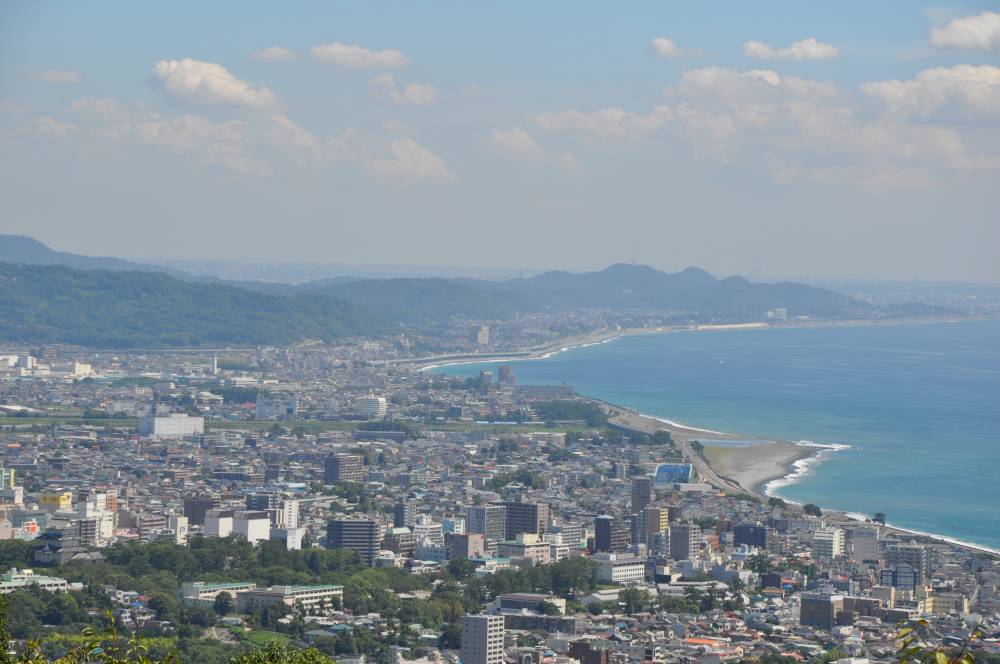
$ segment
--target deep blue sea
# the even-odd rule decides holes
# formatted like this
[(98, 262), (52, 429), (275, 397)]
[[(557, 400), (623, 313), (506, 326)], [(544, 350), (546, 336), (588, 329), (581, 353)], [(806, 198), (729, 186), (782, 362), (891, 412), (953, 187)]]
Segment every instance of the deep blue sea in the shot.
[[(781, 497), (853, 512), (885, 512), (891, 524), (1000, 549), (1000, 321), (846, 327), (786, 328), (704, 331), (625, 337), (603, 344), (571, 349), (544, 359), (512, 362), (517, 380), (524, 384), (569, 383), (580, 393), (693, 426), (760, 437), (850, 446), (828, 454), (795, 483), (775, 489)], [(436, 368), (442, 374), (473, 375), (486, 364), (467, 364)]]

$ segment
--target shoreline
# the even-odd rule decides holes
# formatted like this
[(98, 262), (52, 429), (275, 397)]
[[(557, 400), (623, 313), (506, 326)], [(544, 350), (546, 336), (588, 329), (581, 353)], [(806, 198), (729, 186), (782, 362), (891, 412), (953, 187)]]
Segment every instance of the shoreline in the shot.
[[(641, 412), (635, 409), (584, 395), (579, 396), (607, 407), (613, 412), (608, 423), (619, 427), (649, 433), (662, 429), (668, 430), (678, 443), (683, 455), (699, 472), (703, 480), (723, 491), (746, 493), (764, 501), (774, 496), (792, 505), (799, 502), (776, 495), (780, 488), (797, 483), (812, 473), (815, 467), (833, 453), (851, 447), (843, 444), (822, 444), (804, 440), (796, 442), (696, 427), (674, 420)], [(492, 355), (457, 358), (453, 362), (445, 355), (417, 368), (421, 372), (447, 366), (542, 359), (571, 350), (610, 342), (623, 337), (691, 331), (711, 331), (816, 327), (923, 324), (978, 321), (987, 319), (978, 317), (950, 318), (934, 317), (884, 320), (822, 321), (782, 324), (758, 323), (754, 324), (629, 328), (599, 332), (592, 335), (565, 338), (541, 348), (522, 351), (516, 357)], [(931, 542), (1000, 557), (1000, 549), (943, 535), (886, 523), (883, 530), (897, 535), (924, 538)], [(870, 521), (870, 515), (820, 506), (825, 516), (844, 523)], [(747, 443), (737, 446), (704, 444), (705, 454), (698, 453), (690, 445), (706, 434), (721, 442), (732, 441)], [(748, 463), (753, 467), (732, 473), (734, 464), (720, 461), (725, 456)], [(761, 456), (761, 449), (767, 449), (768, 453)]]
[(625, 337), (694, 332), (718, 332), (744, 330), (755, 330), (910, 325), (983, 321), (992, 319), (972, 316), (951, 317), (923, 317), (880, 319), (820, 320), (802, 321), (704, 324), (608, 329), (562, 338), (542, 346), (497, 353), (456, 353), (394, 361), (396, 365), (412, 364), (418, 372), (444, 367), (471, 364), (508, 362), (547, 359), (557, 354), (577, 349), (611, 342)]

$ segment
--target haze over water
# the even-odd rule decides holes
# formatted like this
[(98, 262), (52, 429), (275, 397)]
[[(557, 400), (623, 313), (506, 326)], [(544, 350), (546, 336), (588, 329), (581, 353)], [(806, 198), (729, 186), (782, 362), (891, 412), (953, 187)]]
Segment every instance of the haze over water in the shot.
[[(777, 489), (779, 496), (852, 512), (885, 512), (892, 524), (1000, 549), (1000, 320), (912, 325), (798, 328), (690, 332), (621, 338), (606, 344), (574, 349), (544, 359), (514, 363), (517, 380), (524, 384), (568, 383), (584, 394), (699, 427), (763, 437), (851, 446), (830, 454), (798, 482)], [(435, 371), (472, 376), (485, 364), (445, 366)]]

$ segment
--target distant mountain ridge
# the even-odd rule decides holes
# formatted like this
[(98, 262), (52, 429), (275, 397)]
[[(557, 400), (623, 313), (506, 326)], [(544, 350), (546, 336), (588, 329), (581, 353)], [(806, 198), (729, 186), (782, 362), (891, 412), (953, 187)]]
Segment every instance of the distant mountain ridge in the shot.
[(285, 345), (312, 338), (328, 341), (347, 336), (382, 336), (399, 328), (368, 310), (325, 296), (315, 297), (272, 295), (222, 284), (185, 282), (168, 275), (152, 272), (77, 269), (59, 265), (0, 264), (0, 340), (27, 343), (62, 343), (102, 348), (277, 345)]
[(28, 236), (4, 234), (0, 234), (0, 262), (34, 265), (59, 265), (81, 269), (99, 269), (117, 271), (161, 272), (180, 278), (191, 279), (189, 274), (167, 267), (130, 261), (124, 259), (109, 257), (96, 257), (53, 250), (42, 242)]
[[(876, 309), (864, 302), (833, 291), (797, 283), (754, 283), (737, 276), (720, 279), (695, 266), (670, 274), (648, 266), (618, 263), (599, 271), (580, 273), (553, 271), (526, 278), (497, 281), (472, 279), (335, 277), (298, 284), (232, 281), (196, 277), (164, 268), (112, 258), (91, 257), (56, 251), (25, 236), (0, 235), (0, 274), (5, 298), (0, 306), (0, 339), (106, 346), (247, 343), (285, 344), (307, 338), (329, 339), (346, 335), (376, 335), (398, 330), (399, 324), (430, 331), (444, 327), (452, 317), (463, 316), (471, 320), (506, 320), (523, 313), (582, 309), (663, 314), (664, 320), (719, 321), (761, 320), (770, 309), (786, 308), (790, 316), (841, 319), (872, 316)], [(900, 315), (941, 313), (899, 308)]]

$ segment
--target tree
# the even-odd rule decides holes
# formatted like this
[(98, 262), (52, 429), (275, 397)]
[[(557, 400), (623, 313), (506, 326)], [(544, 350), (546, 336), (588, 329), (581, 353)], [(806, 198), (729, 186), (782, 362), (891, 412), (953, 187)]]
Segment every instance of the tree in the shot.
[(216, 595), (213, 604), (213, 609), (217, 615), (223, 616), (232, 612), (233, 608), (233, 600), (231, 595), (227, 592), (223, 591)]
[(542, 614), (551, 616), (556, 615), (560, 615), (561, 612), (557, 606), (551, 602), (547, 601), (543, 601), (538, 603), (537, 611)]
[(462, 629), (460, 625), (456, 623), (447, 623), (443, 628), (438, 640), (438, 647), (442, 649), (456, 649), (460, 648), (461, 644)]
[(768, 505), (772, 507), (783, 508), (787, 506), (786, 502), (782, 499), (777, 497), (770, 497), (768, 500)]
[(619, 602), (624, 605), (625, 612), (629, 615), (645, 611), (649, 608), (650, 600), (648, 593), (644, 590), (635, 588), (629, 588), (619, 592)]
[(876, 512), (871, 520), (875, 523), (884, 526), (887, 518), (885, 512)]
[(817, 517), (821, 517), (823, 513), (820, 507), (814, 504), (809, 504), (803, 505), (803, 511), (808, 515)]

